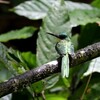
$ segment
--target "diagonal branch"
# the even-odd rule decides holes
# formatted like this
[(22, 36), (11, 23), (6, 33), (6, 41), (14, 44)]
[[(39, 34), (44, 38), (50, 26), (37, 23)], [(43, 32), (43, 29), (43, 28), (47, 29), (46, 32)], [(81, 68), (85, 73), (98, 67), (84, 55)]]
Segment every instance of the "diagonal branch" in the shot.
[[(61, 62), (60, 57), (58, 60), (52, 61), (41, 66), (26, 72), (27, 73), (25, 73), (21, 75), (19, 75), (8, 80), (8, 81), (1, 83), (0, 84), (0, 97), (1, 97), (10, 93), (16, 92), (21, 89), (26, 87), (33, 83), (45, 78), (51, 75), (52, 74), (60, 72), (60, 60)], [(80, 64), (90, 60), (99, 56), (100, 56), (100, 42), (93, 44), (82, 49), (81, 49), (74, 54), (70, 55), (70, 66), (73, 67)]]

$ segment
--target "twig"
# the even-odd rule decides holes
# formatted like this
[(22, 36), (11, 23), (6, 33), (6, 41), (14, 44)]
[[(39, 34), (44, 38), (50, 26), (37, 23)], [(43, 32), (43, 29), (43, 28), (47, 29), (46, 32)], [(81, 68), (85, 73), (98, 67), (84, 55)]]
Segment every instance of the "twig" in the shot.
[(10, 4), (10, 2), (8, 1), (0, 0), (0, 3), (5, 4)]

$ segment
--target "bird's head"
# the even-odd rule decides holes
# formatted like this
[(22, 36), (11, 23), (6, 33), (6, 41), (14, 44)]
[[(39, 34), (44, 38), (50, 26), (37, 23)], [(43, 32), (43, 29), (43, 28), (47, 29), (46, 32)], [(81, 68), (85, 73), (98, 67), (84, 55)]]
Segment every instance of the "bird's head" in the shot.
[(60, 39), (64, 39), (67, 38), (67, 34), (65, 32), (63, 33), (58, 34), (48, 33), (49, 34)]

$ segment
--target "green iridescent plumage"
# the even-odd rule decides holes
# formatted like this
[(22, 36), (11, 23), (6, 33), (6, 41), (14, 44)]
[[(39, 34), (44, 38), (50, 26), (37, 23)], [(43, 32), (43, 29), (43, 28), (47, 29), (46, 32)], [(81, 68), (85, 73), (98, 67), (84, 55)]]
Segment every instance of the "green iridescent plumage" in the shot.
[(73, 49), (74, 51), (73, 46), (70, 39), (67, 35), (66, 33), (59, 34), (55, 34), (49, 33), (49, 34), (54, 36), (60, 39), (59, 43), (58, 41), (55, 47), (56, 49), (56, 50), (61, 57), (62, 57), (61, 68), (61, 74), (63, 78), (66, 77), (70, 76), (69, 75), (69, 54), (73, 53)]

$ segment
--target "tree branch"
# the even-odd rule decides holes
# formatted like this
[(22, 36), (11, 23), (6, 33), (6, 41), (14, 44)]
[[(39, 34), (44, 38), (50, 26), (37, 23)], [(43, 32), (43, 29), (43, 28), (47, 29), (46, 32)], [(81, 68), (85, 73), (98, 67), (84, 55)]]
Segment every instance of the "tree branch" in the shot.
[[(21, 74), (23, 75), (19, 75), (8, 80), (8, 81), (1, 83), (0, 84), (0, 97), (1, 97), (10, 93), (16, 92), (21, 89), (26, 87), (33, 83), (45, 78), (55, 73), (61, 72), (60, 71), (60, 63), (61, 59), (60, 58), (54, 61), (52, 61), (41, 66), (26, 72), (27, 73)], [(97, 43), (96, 43), (92, 45), (86, 47), (82, 49), (81, 49), (74, 54), (70, 55), (70, 67), (73, 67), (80, 64), (90, 60), (99, 56), (100, 56), (100, 42), (99, 42)]]

